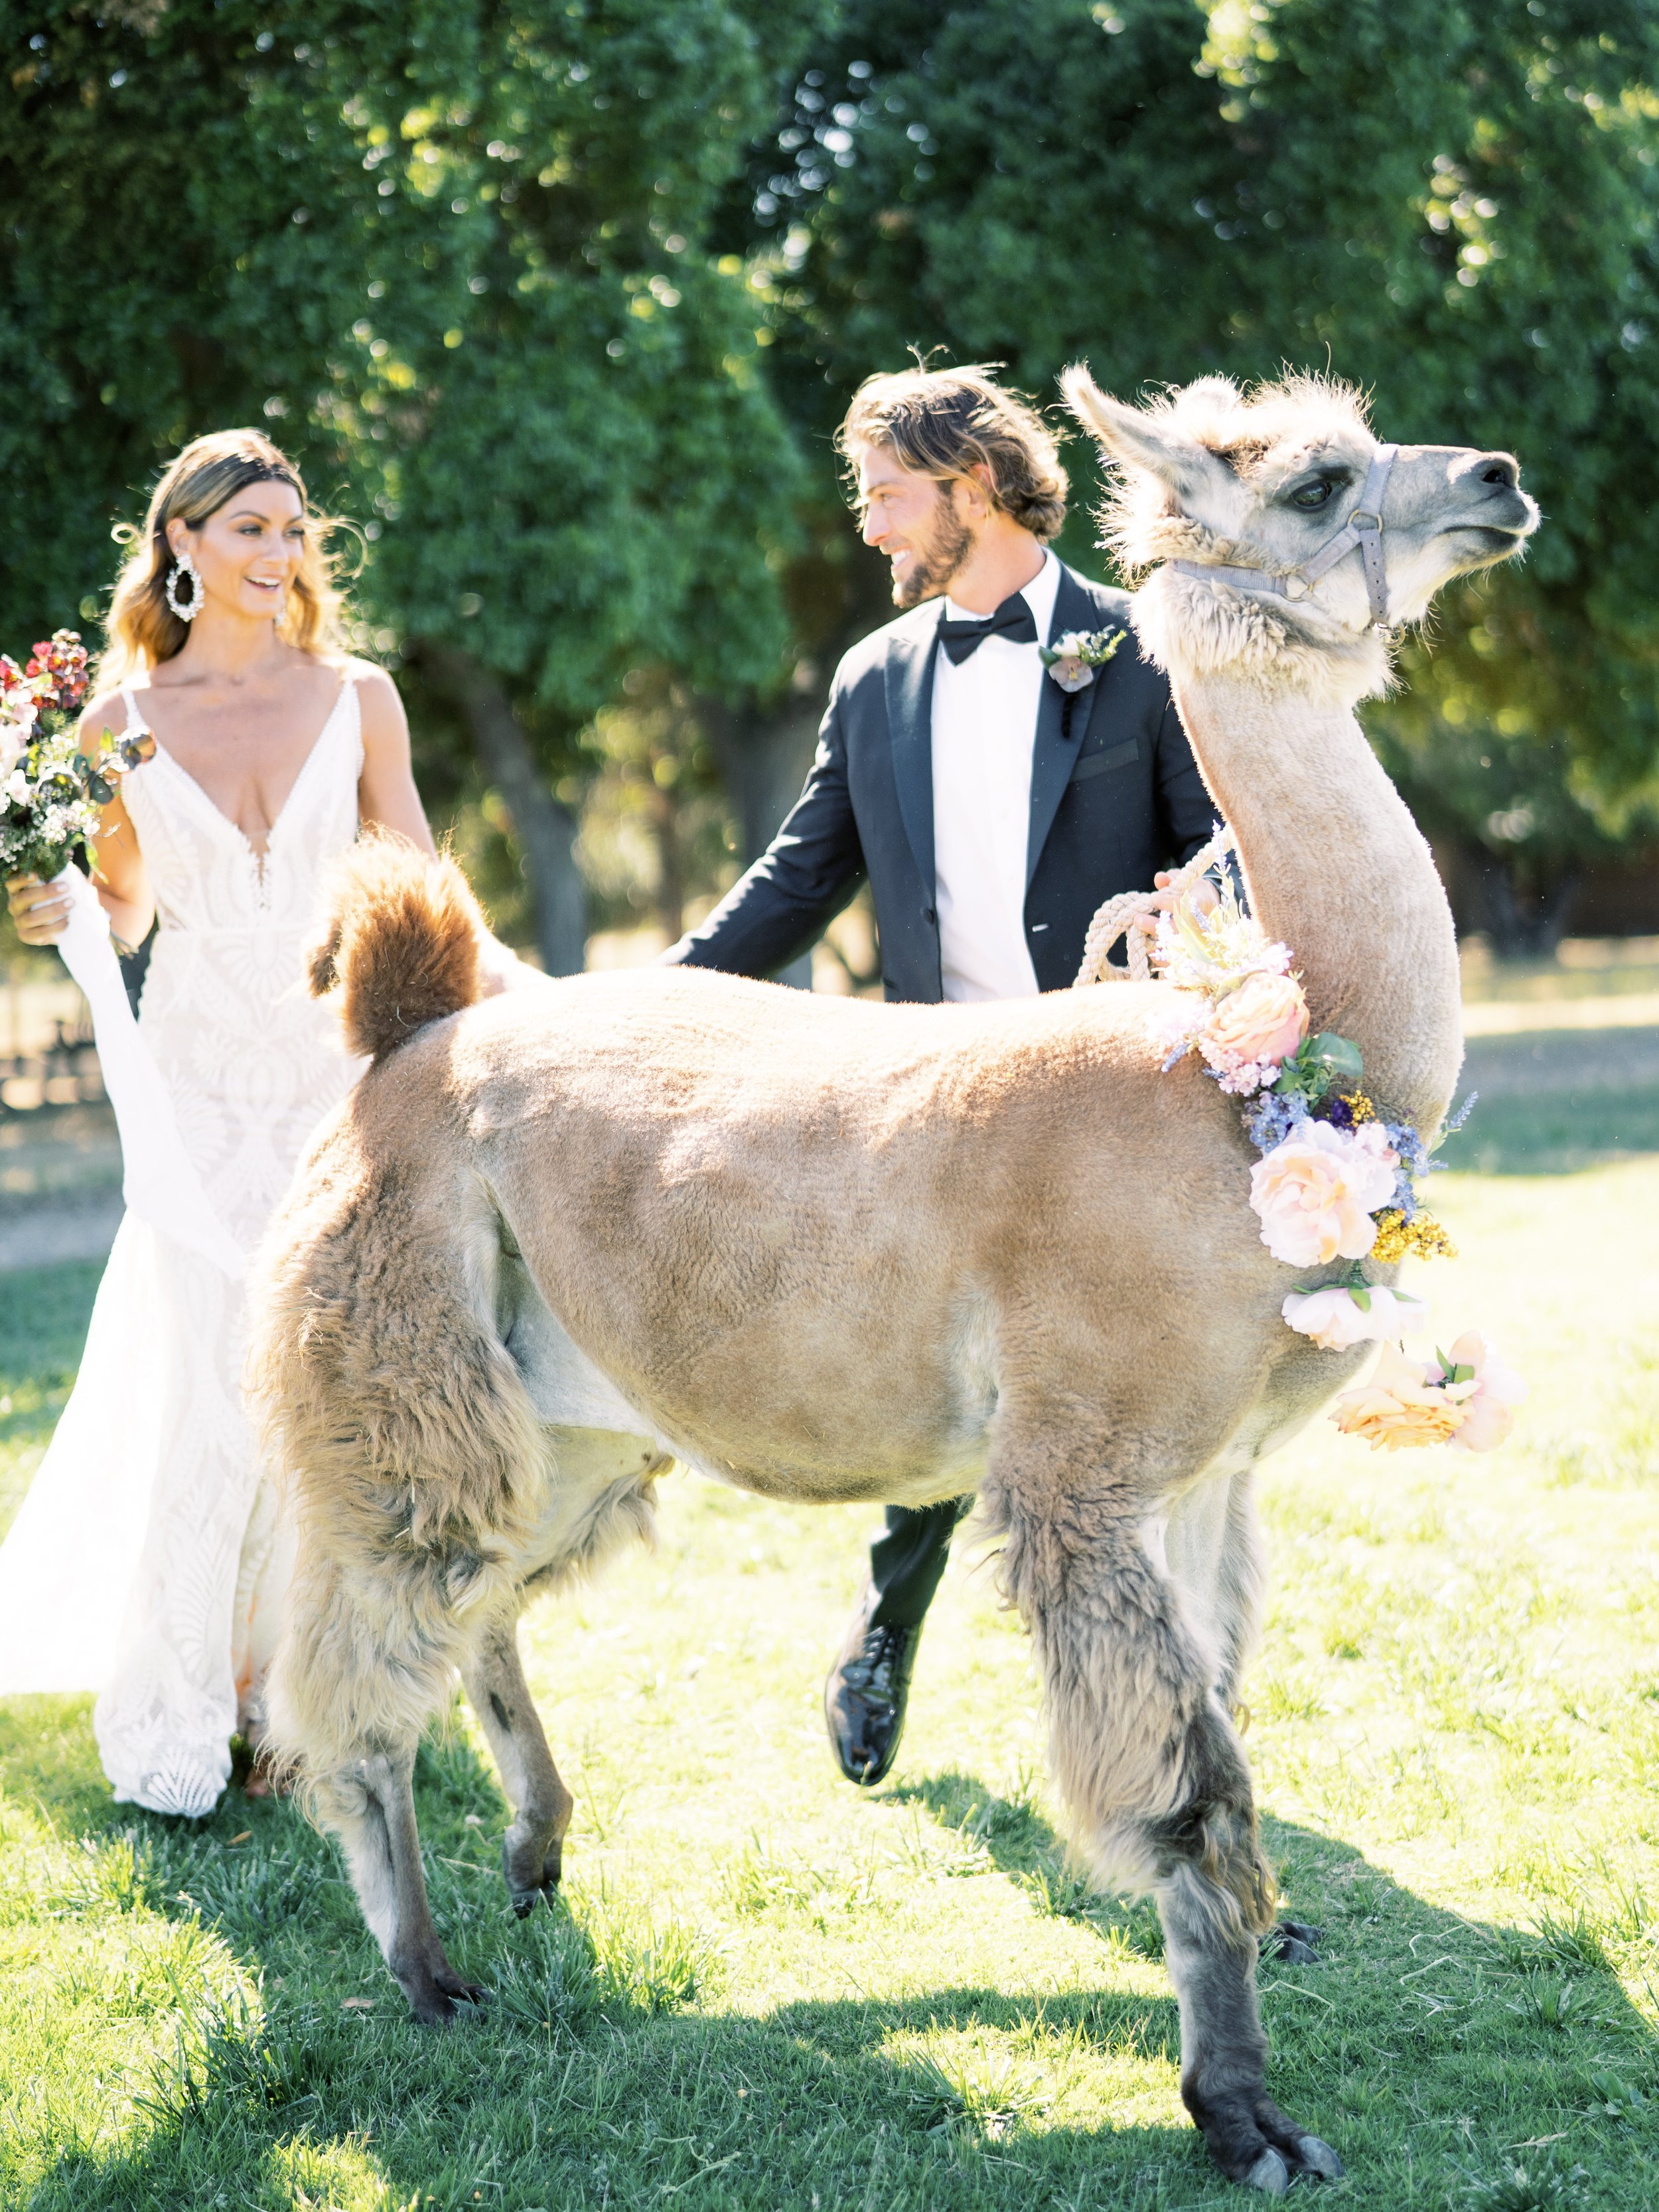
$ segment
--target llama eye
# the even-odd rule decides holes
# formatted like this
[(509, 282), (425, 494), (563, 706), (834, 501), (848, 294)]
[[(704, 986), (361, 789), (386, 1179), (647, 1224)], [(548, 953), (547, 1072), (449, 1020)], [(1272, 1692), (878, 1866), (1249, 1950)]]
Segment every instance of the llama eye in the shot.
[(1321, 480), (1301, 487), (1290, 495), (1290, 503), (1303, 511), (1316, 511), (1328, 503), (1335, 488), (1330, 480)]

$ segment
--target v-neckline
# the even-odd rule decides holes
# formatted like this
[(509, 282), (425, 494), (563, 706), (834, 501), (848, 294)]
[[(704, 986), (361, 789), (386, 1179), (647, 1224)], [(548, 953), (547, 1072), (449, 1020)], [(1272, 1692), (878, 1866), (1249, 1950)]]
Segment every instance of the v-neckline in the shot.
[[(331, 732), (352, 681), (349, 672), (344, 675), (323, 725), (315, 737), (267, 830), (264, 848), (257, 847), (242, 825), (226, 812), (163, 742), (140, 713), (140, 721), (154, 742), (156, 756), (167, 762), (213, 816), (240, 840), (242, 846), (254, 862), (262, 878), (276, 836), (308, 772)], [(138, 694), (135, 691), (131, 697), (136, 707)]]

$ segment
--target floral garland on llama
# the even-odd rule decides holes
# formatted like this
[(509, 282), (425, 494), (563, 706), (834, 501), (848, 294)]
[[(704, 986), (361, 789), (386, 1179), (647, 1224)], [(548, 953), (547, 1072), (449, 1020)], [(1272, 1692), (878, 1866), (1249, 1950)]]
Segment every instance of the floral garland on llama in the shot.
[[(1331, 1419), (1382, 1449), (1443, 1442), (1471, 1451), (1492, 1449), (1507, 1437), (1526, 1386), (1474, 1330), (1426, 1363), (1415, 1362), (1388, 1341), (1428, 1317), (1425, 1300), (1367, 1280), (1361, 1263), (1456, 1255), (1444, 1228), (1422, 1206), (1417, 1186), (1439, 1166), (1413, 1125), (1384, 1121), (1360, 1085), (1364, 1070), (1358, 1046), (1332, 1031), (1310, 1036), (1310, 1012), (1287, 946), (1269, 939), (1224, 877), (1217, 904), (1201, 910), (1188, 884), (1158, 917), (1147, 955), (1150, 968), (1183, 995), (1170, 1023), (1164, 1073), (1194, 1054), (1223, 1091), (1246, 1102), (1243, 1126), (1261, 1156), (1252, 1170), (1249, 1203), (1262, 1223), (1261, 1239), (1274, 1258), (1299, 1269), (1349, 1261), (1346, 1275), (1288, 1293), (1281, 1309), (1285, 1323), (1328, 1350), (1384, 1340), (1384, 1351), (1370, 1382), (1339, 1398)], [(1459, 1128), (1474, 1102), (1472, 1097), (1442, 1135)]]

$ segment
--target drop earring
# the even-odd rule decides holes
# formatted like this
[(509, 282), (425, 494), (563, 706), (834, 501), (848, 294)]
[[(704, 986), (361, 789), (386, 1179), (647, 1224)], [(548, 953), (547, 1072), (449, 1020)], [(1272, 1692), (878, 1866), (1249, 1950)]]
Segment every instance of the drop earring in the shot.
[[(187, 551), (178, 556), (166, 583), (165, 596), (168, 606), (177, 617), (187, 623), (193, 622), (204, 600), (205, 593), (199, 571)], [(185, 604), (180, 598), (180, 586), (188, 579), (190, 598)]]

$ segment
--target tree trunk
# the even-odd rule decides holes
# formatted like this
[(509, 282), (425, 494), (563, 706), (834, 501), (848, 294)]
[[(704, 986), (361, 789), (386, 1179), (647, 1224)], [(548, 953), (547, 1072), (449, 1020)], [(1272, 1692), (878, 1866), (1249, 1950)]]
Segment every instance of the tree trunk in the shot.
[[(742, 860), (745, 868), (763, 853), (799, 796), (813, 755), (823, 708), (816, 697), (792, 691), (778, 706), (765, 711), (751, 704), (732, 706), (707, 698), (698, 702), (720, 776), (738, 817)], [(797, 988), (811, 988), (811, 959), (809, 952), (781, 970), (775, 980)]]
[(812, 757), (822, 708), (817, 699), (793, 693), (769, 712), (751, 705), (732, 706), (706, 700), (699, 702), (720, 777), (738, 815), (742, 860), (746, 867), (763, 854), (799, 796)]
[(578, 827), (575, 814), (556, 798), (538, 769), (532, 744), (500, 680), (470, 655), (451, 646), (422, 641), (416, 649), (421, 669), (463, 714), (479, 766), (508, 810), (531, 885), (537, 941), (548, 975), (580, 974), (586, 964), (586, 892), (572, 850)]
[(1522, 890), (1503, 860), (1480, 847), (1474, 849), (1478, 882), (1493, 950), (1503, 958), (1553, 957), (1565, 932), (1583, 875), (1579, 868), (1568, 866), (1542, 890)]

